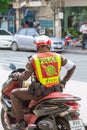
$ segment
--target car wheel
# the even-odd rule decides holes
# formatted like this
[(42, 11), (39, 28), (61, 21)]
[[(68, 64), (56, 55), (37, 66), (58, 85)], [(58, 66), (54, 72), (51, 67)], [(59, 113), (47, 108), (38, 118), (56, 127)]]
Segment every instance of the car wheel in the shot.
[(18, 46), (16, 42), (13, 42), (11, 47), (13, 51), (17, 51), (18, 50)]

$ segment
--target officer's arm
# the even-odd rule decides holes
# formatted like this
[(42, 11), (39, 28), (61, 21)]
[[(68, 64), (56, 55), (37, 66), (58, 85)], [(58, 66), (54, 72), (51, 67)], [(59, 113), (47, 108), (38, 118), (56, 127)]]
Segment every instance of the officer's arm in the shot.
[(29, 59), (26, 65), (26, 66), (25, 70), (21, 73), (19, 72), (11, 74), (10, 77), (11, 77), (20, 81), (24, 81), (28, 79), (30, 77), (34, 71), (32, 65), (31, 60)]
[(76, 65), (71, 61), (65, 58), (65, 60), (62, 56), (62, 67), (64, 67), (67, 71), (67, 72), (63, 78), (63, 80), (65, 83), (70, 79), (74, 72), (76, 68)]

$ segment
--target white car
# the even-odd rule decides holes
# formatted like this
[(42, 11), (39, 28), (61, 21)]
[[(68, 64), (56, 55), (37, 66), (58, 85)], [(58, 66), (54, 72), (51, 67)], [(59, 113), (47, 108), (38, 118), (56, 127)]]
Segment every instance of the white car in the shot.
[[(28, 50), (32, 50), (36, 51), (35, 41), (36, 37), (39, 37), (41, 35), (39, 34), (38, 34), (34, 28), (22, 28), (20, 29), (15, 33), (13, 38), (12, 41), (11, 49), (14, 51), (21, 50), (19, 49)], [(60, 52), (62, 52), (63, 51), (65, 47), (64, 48), (64, 44), (63, 40), (60, 39), (56, 37), (52, 36), (50, 37), (49, 35), (49, 39), (50, 38), (52, 42), (51, 51)]]
[(13, 34), (7, 30), (0, 28), (0, 48), (11, 48), (12, 38), (13, 38)]
[(21, 49), (24, 50), (32, 50), (36, 51), (35, 40), (35, 38), (39, 36), (39, 35), (35, 29), (33, 28), (20, 28), (14, 35), (12, 41), (11, 49), (14, 51), (21, 50)]
[(50, 38), (52, 43), (51, 44), (51, 51), (57, 52), (61, 52), (64, 51), (65, 47), (64, 41), (62, 39), (52, 36), (54, 37), (48, 37)]
[(0, 48), (11, 48), (11, 41), (5, 40), (0, 39)]

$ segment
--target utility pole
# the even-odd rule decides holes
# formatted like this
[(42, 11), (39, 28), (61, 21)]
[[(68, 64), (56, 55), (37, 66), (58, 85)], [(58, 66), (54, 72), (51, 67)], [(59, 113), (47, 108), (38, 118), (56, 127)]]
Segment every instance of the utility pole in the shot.
[(20, 11), (22, 7), (26, 5), (26, 0), (15, 0), (13, 3), (13, 8), (17, 9), (16, 10), (16, 29), (17, 31), (20, 27), (21, 23), (20, 24), (21, 21), (21, 16), (22, 18), (21, 13)]
[(20, 0), (15, 0), (13, 3), (13, 8), (17, 9), (16, 10), (16, 29), (17, 31), (20, 27)]
[[(20, 27), (20, 8), (16, 8), (16, 29), (17, 31)], [(20, 0), (16, 0), (16, 1), (20, 7)]]
[(63, 14), (62, 10), (61, 10), (64, 5), (64, 0), (51, 0), (51, 2), (50, 6), (53, 11), (54, 18), (53, 22), (54, 20), (54, 25), (53, 29), (54, 31), (54, 35), (55, 35), (60, 38), (61, 38), (61, 27), (62, 29), (61, 24), (61, 19), (63, 19)]

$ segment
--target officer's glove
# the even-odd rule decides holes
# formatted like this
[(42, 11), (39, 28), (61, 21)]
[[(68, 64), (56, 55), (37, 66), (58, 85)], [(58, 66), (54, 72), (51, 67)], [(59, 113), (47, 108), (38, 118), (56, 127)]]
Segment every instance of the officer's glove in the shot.
[(20, 73), (18, 72), (14, 73), (11, 73), (9, 76), (9, 78), (12, 78), (14, 80), (18, 80)]

